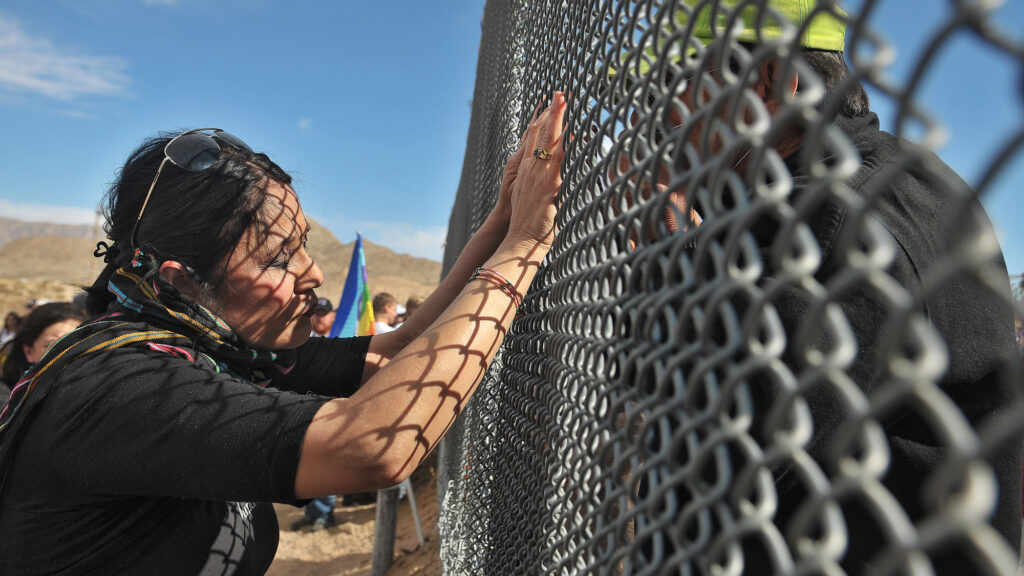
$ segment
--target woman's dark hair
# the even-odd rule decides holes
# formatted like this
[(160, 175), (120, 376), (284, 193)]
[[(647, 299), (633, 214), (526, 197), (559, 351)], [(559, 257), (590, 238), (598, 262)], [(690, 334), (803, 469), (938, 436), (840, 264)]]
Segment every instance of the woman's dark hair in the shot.
[(52, 325), (68, 320), (84, 321), (85, 316), (81, 309), (68, 302), (56, 302), (42, 305), (36, 308), (24, 318), (15, 337), (4, 346), (9, 349), (0, 374), (3, 380), (12, 385), (19, 380), (24, 372), (30, 365), (24, 353), (24, 346), (31, 346), (42, 333)]
[[(265, 155), (239, 149), (217, 138), (221, 151), (218, 162), (205, 170), (189, 172), (167, 161), (150, 197), (136, 234), (137, 247), (160, 262), (174, 260), (186, 265), (206, 290), (212, 290), (222, 280), (223, 274), (214, 269), (229, 256), (247, 230), (254, 225), (265, 234), (272, 217), (263, 212), (270, 182), (289, 186), (292, 178)], [(119, 267), (130, 266), (133, 254), (130, 237), (144, 199), (162, 160), (166, 144), (180, 132), (162, 134), (146, 141), (130, 155), (105, 196), (105, 231), (112, 245), (107, 247), (104, 259), (107, 264), (92, 286), (88, 288), (87, 310), (91, 317), (104, 313), (114, 297), (107, 289), (108, 280)]]

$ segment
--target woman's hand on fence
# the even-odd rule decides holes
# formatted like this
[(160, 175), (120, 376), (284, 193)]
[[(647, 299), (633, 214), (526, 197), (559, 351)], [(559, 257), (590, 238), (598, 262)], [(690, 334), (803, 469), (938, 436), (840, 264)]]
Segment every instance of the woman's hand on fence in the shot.
[[(503, 173), (497, 202), (491, 213), (492, 217), (503, 223), (506, 230), (511, 216), (511, 201), (513, 188), (521, 163), (527, 153), (524, 143), (529, 130), (526, 130), (522, 135), (517, 149), (507, 162)], [(539, 102), (531, 119), (531, 126), (536, 120), (541, 107)]]
[(534, 243), (550, 246), (554, 238), (556, 209), (555, 202), (556, 195), (561, 185), (561, 164), (563, 157), (564, 116), (567, 104), (562, 92), (555, 92), (550, 105), (530, 123), (517, 153), (513, 158), (519, 165), (514, 177), (510, 178), (507, 168), (503, 184), (508, 180), (511, 185), (510, 197), (511, 215), (508, 237), (513, 241)]

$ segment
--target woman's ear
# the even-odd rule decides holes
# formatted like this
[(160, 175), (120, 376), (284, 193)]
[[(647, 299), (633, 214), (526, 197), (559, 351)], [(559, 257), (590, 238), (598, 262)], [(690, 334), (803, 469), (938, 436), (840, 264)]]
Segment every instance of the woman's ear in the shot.
[(159, 268), (159, 274), (176, 288), (183, 294), (193, 299), (197, 298), (200, 293), (200, 288), (189, 269), (184, 264), (171, 260), (162, 262)]

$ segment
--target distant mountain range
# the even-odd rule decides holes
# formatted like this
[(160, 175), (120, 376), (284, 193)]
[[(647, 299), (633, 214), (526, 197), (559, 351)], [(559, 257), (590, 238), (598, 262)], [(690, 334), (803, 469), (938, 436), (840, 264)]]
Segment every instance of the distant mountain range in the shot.
[[(0, 217), (0, 314), (11, 309), (20, 313), (26, 299), (36, 297), (64, 299), (79, 286), (91, 283), (100, 270), (103, 261), (93, 256), (96, 241), (105, 238), (101, 229), (94, 232), (93, 226), (27, 222)], [(439, 283), (442, 263), (432, 260), (400, 254), (364, 239), (369, 286), (372, 294), (384, 291), (391, 292), (401, 303), (411, 296), (428, 296)], [(354, 243), (343, 244), (327, 229), (312, 221), (313, 229), (310, 235), (310, 249), (325, 275), (325, 283), (317, 292), (337, 305), (348, 269)]]
[[(93, 235), (94, 227), (89, 225), (75, 225), (38, 222), (29, 222), (0, 217), (0, 247), (10, 242), (21, 238), (37, 236), (53, 236), (90, 239)], [(102, 236), (102, 229), (97, 232)]]

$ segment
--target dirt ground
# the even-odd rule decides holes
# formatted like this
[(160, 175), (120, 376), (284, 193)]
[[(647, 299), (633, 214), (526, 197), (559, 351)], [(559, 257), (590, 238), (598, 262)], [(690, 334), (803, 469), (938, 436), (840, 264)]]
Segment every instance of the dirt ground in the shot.
[[(315, 533), (305, 530), (294, 532), (289, 530), (290, 525), (302, 516), (302, 509), (284, 505), (276, 505), (278, 520), (281, 527), (280, 541), (275, 559), (268, 572), (268, 576), (365, 576), (370, 574), (375, 524), (376, 505), (340, 506), (340, 498), (335, 510), (336, 525)], [(424, 545), (420, 546), (408, 498), (400, 501), (396, 534), (394, 563), (387, 572), (387, 576), (440, 576), (439, 541), (437, 526), (439, 508), (437, 500), (437, 480), (433, 469), (420, 469), (413, 478), (414, 493), (425, 541)]]

